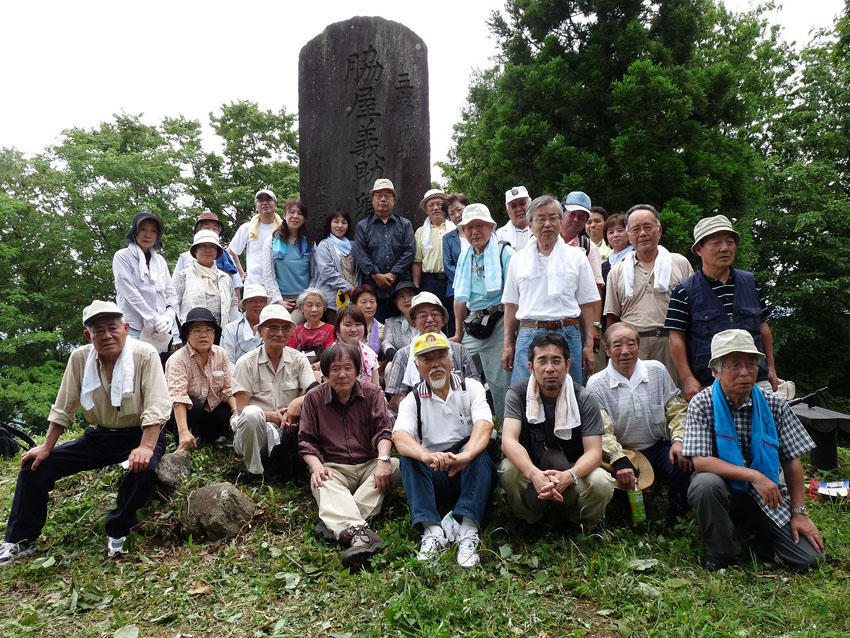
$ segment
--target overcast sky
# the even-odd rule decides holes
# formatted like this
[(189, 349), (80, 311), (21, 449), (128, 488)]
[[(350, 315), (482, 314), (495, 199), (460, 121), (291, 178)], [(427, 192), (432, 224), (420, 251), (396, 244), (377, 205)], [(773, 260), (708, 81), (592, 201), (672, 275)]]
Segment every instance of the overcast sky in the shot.
[[(315, 0), (311, 2), (206, 0), (139, 0), (75, 1), (13, 0), (0, 2), (0, 69), (4, 90), (0, 99), (0, 146), (14, 146), (31, 154), (56, 141), (63, 128), (94, 126), (119, 112), (143, 113), (145, 121), (154, 125), (165, 116), (181, 115), (208, 123), (208, 113), (228, 102), (243, 99), (256, 100), (262, 107), (297, 112), (298, 54), (302, 46), (331, 23), (359, 15), (377, 15), (403, 23), (423, 38), (429, 48), (431, 163), (444, 160), (451, 143), (452, 125), (459, 120), (473, 70), (487, 67), (496, 48), (485, 22), (492, 11), (503, 7), (503, 0), (431, 0), (427, 2)], [(806, 43), (811, 29), (831, 26), (842, 7), (842, 0), (785, 0), (786, 8), (774, 15), (774, 21), (783, 25), (786, 39)], [(753, 0), (726, 0), (727, 5), (737, 10), (754, 4)], [(441, 172), (434, 166), (431, 176), (439, 180)]]

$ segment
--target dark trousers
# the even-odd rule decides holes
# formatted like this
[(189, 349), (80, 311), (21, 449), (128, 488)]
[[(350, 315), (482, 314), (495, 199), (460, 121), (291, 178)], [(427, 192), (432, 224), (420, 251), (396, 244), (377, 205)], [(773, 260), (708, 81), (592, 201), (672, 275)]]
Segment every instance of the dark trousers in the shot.
[[(142, 434), (141, 428), (131, 428), (112, 430), (97, 426), (87, 428), (83, 435), (74, 440), (56, 446), (48, 457), (33, 471), (29, 462), (20, 470), (5, 537), (6, 542), (36, 541), (46, 521), (49, 494), (58, 479), (83, 471), (95, 469), (125, 461), (132, 450), (139, 446)], [(145, 504), (156, 481), (156, 468), (166, 446), (165, 434), (161, 431), (148, 467), (142, 472), (127, 472), (122, 479), (118, 492), (116, 508), (107, 515), (106, 532), (111, 537), (124, 537), (137, 522), (136, 513)]]
[(439, 298), (448, 312), (449, 316), (448, 323), (445, 328), (445, 334), (450, 337), (454, 335), (455, 321), (453, 306), (453, 297), (447, 297), (448, 279), (442, 273), (424, 273), (423, 271), (421, 281), (420, 290), (431, 292)]
[[(231, 415), (230, 406), (226, 403), (221, 403), (211, 412), (205, 411), (203, 402), (191, 396), (192, 405), (190, 409), (187, 405), (187, 424), (190, 431), (204, 443), (211, 443), (221, 436), (229, 436), (231, 432), (229, 422)], [(173, 414), (166, 425), (166, 430), (176, 436), (177, 430), (175, 418)]]
[(714, 473), (694, 473), (688, 493), (688, 501), (694, 509), (707, 547), (706, 555), (728, 561), (740, 555), (750, 535), (756, 534), (752, 546), (755, 552), (771, 560), (775, 555), (795, 569), (809, 569), (824, 560), (824, 555), (817, 551), (804, 536), (800, 536), (798, 544), (791, 538), (790, 523), (780, 528), (765, 514), (748, 493), (732, 490), (726, 480)]
[(671, 514), (681, 514), (688, 510), (687, 494), (691, 479), (692, 473), (681, 470), (678, 466), (671, 464), (669, 458), (670, 442), (660, 441), (649, 447), (640, 451), (650, 463), (657, 479), (661, 477), (668, 485), (670, 490), (669, 499)]
[(467, 516), (481, 526), (494, 481), (495, 465), (485, 449), (473, 459), (463, 470), (451, 477), (444, 471), (434, 470), (419, 460), (404, 456), (400, 457), (400, 471), (410, 510), (413, 526), (439, 524), (441, 520), (438, 510), (438, 503), (450, 503), (455, 519), (460, 520)]

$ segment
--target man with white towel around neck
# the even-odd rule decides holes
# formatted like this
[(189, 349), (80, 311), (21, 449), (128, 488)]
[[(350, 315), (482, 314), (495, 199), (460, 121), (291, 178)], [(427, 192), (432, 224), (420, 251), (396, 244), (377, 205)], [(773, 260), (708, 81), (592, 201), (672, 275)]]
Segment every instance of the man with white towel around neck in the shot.
[(626, 258), (611, 269), (606, 289), (604, 312), (609, 326), (621, 320), (636, 329), (640, 340), (639, 358), (643, 360), (652, 359), (661, 362), (670, 374), (675, 384), (680, 385), (678, 371), (671, 356), (667, 331), (664, 326), (671, 295), (677, 284), (693, 274), (692, 266), (684, 256), (677, 253), (671, 253), (659, 244), (663, 230), (657, 209), (648, 204), (637, 204), (626, 212), (626, 228), (630, 242), (634, 249)]
[[(96, 300), (83, 310), (84, 336), (89, 343), (72, 351), (57, 396), (48, 416), (49, 427), (44, 443), (23, 454), (4, 542), (0, 547), (0, 566), (36, 552), (35, 543), (46, 521), (49, 494), (58, 479), (84, 471), (124, 462), (128, 463), (129, 472), (123, 476), (118, 491), (116, 508), (106, 516), (107, 548), (110, 557), (123, 552), (126, 536), (137, 521), (136, 513), (146, 502), (155, 483), (157, 464), (167, 445), (162, 427), (171, 414), (171, 400), (158, 353), (154, 347), (129, 337), (129, 327), (116, 303)], [(55, 446), (65, 428), (73, 424), (76, 413), (81, 407), (90, 426), (79, 438)]]

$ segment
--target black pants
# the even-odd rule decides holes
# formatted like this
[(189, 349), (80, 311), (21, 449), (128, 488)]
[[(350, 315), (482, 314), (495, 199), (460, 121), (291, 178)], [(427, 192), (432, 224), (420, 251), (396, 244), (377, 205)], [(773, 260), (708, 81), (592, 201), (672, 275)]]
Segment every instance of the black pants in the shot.
[[(132, 450), (139, 446), (142, 434), (142, 428), (109, 429), (96, 426), (87, 428), (83, 435), (74, 440), (56, 446), (48, 457), (33, 471), (29, 462), (20, 470), (5, 537), (6, 542), (36, 541), (46, 521), (49, 494), (58, 479), (83, 471), (95, 469), (125, 461)], [(161, 431), (148, 467), (142, 472), (127, 472), (122, 479), (118, 492), (116, 508), (108, 514), (105, 527), (108, 535), (115, 538), (125, 536), (137, 522), (136, 513), (145, 504), (156, 481), (156, 468), (166, 446), (165, 434)]]
[[(198, 399), (191, 397), (192, 407), (187, 409), (187, 424), (190, 431), (204, 443), (213, 443), (219, 436), (230, 436), (230, 427), (229, 423), (231, 415), (230, 406), (224, 402), (220, 404), (211, 412), (207, 412), (204, 408), (204, 404)], [(173, 413), (166, 425), (166, 429), (176, 437), (177, 433), (176, 421)]]

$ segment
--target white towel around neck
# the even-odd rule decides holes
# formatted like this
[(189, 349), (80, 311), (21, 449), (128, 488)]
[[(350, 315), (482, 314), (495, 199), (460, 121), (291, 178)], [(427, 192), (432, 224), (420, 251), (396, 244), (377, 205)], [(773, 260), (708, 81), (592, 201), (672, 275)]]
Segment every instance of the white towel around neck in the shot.
[[(113, 407), (119, 408), (123, 399), (133, 395), (134, 385), (134, 361), (133, 352), (136, 340), (128, 336), (124, 346), (115, 363), (110, 388), (110, 402)], [(91, 410), (94, 406), (92, 394), (102, 383), (98, 370), (96, 350), (92, 347), (86, 359), (81, 387), (80, 401), (82, 406), (85, 410)]]
[[(552, 296), (569, 292), (566, 289), (569, 278), (567, 274), (566, 257), (567, 245), (559, 235), (555, 244), (548, 257), (545, 270), (547, 286), (547, 295)], [(514, 255), (513, 259), (519, 259), (517, 271), (517, 275), (522, 279), (539, 279), (543, 270), (541, 256), (538, 250), (536, 237), (532, 235), (525, 248)]]
[[(672, 259), (668, 250), (659, 244), (657, 247), (658, 252), (653, 266), (654, 278), (653, 289), (660, 292), (667, 292), (672, 274)], [(625, 257), (623, 267), (625, 270), (624, 277), (625, 295), (626, 299), (631, 299), (634, 294), (633, 286), (634, 284), (634, 271), (637, 262), (636, 251), (632, 251)]]
[[(431, 235), (430, 236), (431, 224), (430, 217), (426, 217), (422, 227), (422, 242), (424, 250), (429, 250), (432, 248)], [(456, 228), (454, 223), (447, 219), (444, 223), (446, 227), (445, 233), (450, 232)]]
[[(553, 431), (555, 436), (562, 440), (571, 440), (572, 430), (581, 425), (581, 417), (576, 398), (572, 379), (568, 373), (565, 378), (564, 383), (556, 400)], [(526, 419), (533, 424), (545, 422), (545, 411), (537, 382), (533, 374), (528, 380), (526, 399)]]

